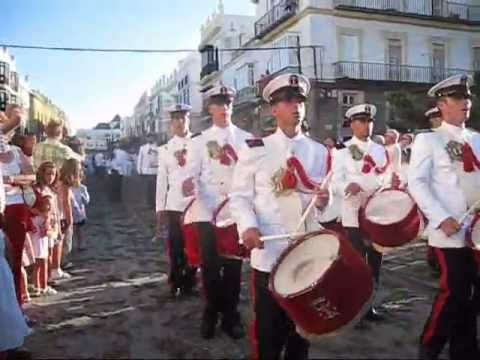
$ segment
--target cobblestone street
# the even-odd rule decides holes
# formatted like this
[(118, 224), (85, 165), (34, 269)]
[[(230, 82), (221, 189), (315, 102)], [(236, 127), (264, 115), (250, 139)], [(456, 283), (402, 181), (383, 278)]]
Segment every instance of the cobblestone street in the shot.
[[(106, 184), (90, 181), (89, 186), (94, 200), (89, 209), (89, 220), (86, 230), (89, 250), (73, 255), (72, 279), (59, 284), (59, 295), (35, 300), (27, 307), (27, 313), (38, 321), (34, 334), (27, 339), (27, 345), (36, 358), (245, 358), (248, 354), (248, 340), (233, 341), (218, 330), (216, 339), (209, 341), (200, 340), (199, 329), (202, 306), (200, 298), (174, 301), (170, 299), (166, 282), (167, 263), (159, 242), (151, 242), (153, 231), (153, 214), (143, 205), (144, 193), (138, 178), (126, 178), (123, 203), (111, 203), (103, 192)], [(325, 339), (311, 349), (311, 358), (416, 358), (418, 337), (430, 309), (431, 299), (434, 294), (436, 281), (431, 275), (424, 260), (425, 247), (419, 243), (387, 255), (384, 263), (382, 286), (376, 300), (387, 315), (386, 322), (376, 325), (369, 324), (364, 330), (354, 329), (338, 336)], [(241, 307), (245, 323), (251, 318), (248, 284), (243, 283)], [(248, 277), (248, 264), (245, 264), (244, 282)]]

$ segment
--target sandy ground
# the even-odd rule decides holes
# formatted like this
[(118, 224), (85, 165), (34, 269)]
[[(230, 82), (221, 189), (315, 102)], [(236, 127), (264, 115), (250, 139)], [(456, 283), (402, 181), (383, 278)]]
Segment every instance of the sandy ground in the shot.
[[(145, 194), (139, 178), (130, 178), (125, 181), (123, 203), (111, 203), (104, 193), (105, 184), (90, 180), (89, 188), (93, 199), (89, 211), (89, 221), (85, 229), (88, 251), (73, 254), (71, 259), (75, 266), (70, 271), (74, 278), (58, 285), (59, 295), (36, 299), (26, 307), (27, 314), (39, 321), (35, 331), (27, 340), (26, 345), (36, 358), (247, 358), (249, 353), (248, 340), (233, 341), (218, 330), (216, 339), (208, 341), (200, 339), (199, 330), (202, 307), (200, 298), (170, 300), (166, 283), (167, 262), (161, 242), (152, 242), (154, 213), (148, 210), (144, 203)], [(416, 359), (418, 338), (429, 312), (437, 283), (425, 264), (425, 247), (419, 244), (388, 254), (384, 263), (382, 283), (376, 302), (387, 315), (384, 323), (366, 326), (363, 330), (353, 329), (339, 336), (325, 339), (313, 345), (310, 352), (311, 358), (395, 358)], [(248, 283), (243, 283), (241, 298), (241, 312), (246, 323), (252, 318)], [(248, 279), (248, 263), (244, 264), (244, 279)]]

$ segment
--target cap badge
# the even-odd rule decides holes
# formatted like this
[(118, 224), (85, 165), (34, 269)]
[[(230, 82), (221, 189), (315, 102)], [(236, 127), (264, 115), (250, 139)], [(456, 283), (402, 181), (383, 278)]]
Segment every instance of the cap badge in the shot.
[(289, 78), (289, 85), (293, 87), (298, 87), (299, 85), (299, 79), (297, 75), (291, 75)]

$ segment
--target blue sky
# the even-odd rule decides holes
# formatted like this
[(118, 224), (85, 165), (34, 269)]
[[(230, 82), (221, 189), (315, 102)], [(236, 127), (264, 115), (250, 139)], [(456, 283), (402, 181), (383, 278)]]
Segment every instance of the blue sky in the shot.
[[(4, 0), (0, 0), (0, 43), (74, 47), (170, 49), (175, 48), (197, 48), (200, 38), (200, 26), (216, 7), (219, 0)], [(130, 54), (82, 53), (10, 49), (10, 53), (16, 56), (18, 72), (29, 75), (32, 88), (40, 90), (66, 111), (76, 128), (92, 127), (99, 122), (111, 120), (115, 114), (128, 115), (132, 113), (134, 105), (144, 90), (150, 87), (163, 74), (168, 74), (184, 54)], [(250, 0), (224, 0), (225, 13), (254, 15), (254, 7)]]

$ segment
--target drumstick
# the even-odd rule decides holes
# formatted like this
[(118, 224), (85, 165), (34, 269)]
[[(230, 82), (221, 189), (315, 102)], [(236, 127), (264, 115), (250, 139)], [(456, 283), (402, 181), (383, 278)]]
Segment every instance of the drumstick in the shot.
[[(301, 229), (302, 225), (306, 220), (314, 206), (318, 198), (318, 194), (315, 194), (312, 198), (310, 202), (298, 224), (295, 230), (295, 234), (296, 233)], [(326, 175), (319, 188), (319, 190), (324, 190), (326, 186), (330, 180), (333, 175), (333, 171), (328, 171), (330, 172)]]
[(262, 241), (279, 240), (287, 238), (291, 238), (305, 235), (307, 233), (301, 233), (295, 232), (297, 233), (283, 234), (277, 235), (261, 236), (260, 239)]
[(479, 206), (480, 206), (480, 200), (479, 200), (475, 202), (460, 219), (459, 222), (459, 224), (462, 224), (471, 213)]

